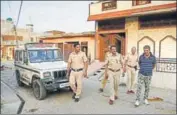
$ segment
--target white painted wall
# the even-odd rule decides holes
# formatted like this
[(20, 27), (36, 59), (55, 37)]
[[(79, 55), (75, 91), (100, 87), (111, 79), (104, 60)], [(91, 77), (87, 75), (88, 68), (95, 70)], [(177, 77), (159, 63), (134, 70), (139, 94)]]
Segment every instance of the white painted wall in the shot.
[(176, 73), (170, 73), (158, 72), (154, 72), (154, 74), (152, 78), (151, 86), (162, 88), (167, 89), (176, 89)]
[[(152, 39), (155, 43), (155, 56), (158, 57), (159, 57), (159, 44), (160, 40), (164, 39), (167, 36), (171, 36), (175, 38), (176, 40), (176, 26), (162, 27), (157, 28), (141, 29), (138, 28), (138, 17), (131, 17), (126, 19), (125, 29), (127, 30), (127, 37), (126, 35), (127, 41), (127, 52), (130, 52), (132, 47), (134, 46), (137, 47), (137, 43), (138, 41), (146, 36), (147, 36)], [(161, 49), (161, 58), (176, 58), (176, 41), (169, 37), (168, 37), (162, 42)], [(143, 52), (143, 49), (144, 45), (149, 45), (151, 46), (151, 50), (153, 53), (153, 42), (146, 38), (140, 42), (139, 47), (139, 54), (140, 56)]]
[[(161, 88), (166, 89), (171, 89), (176, 90), (176, 73), (170, 73), (158, 72), (154, 72), (152, 77), (151, 84), (149, 84), (153, 87)], [(125, 77), (120, 79), (120, 82), (123, 83), (127, 83), (127, 74), (125, 74)], [(137, 80), (138, 72), (137, 70), (136, 78), (135, 82), (137, 83)]]

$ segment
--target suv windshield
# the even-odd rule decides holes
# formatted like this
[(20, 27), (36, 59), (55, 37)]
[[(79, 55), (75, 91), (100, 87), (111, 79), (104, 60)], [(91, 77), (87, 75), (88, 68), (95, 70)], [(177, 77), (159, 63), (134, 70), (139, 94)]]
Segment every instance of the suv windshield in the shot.
[(29, 57), (30, 62), (32, 63), (43, 62), (58, 61), (62, 60), (62, 55), (60, 51), (61, 50), (55, 49), (44, 49), (46, 50), (43, 49), (41, 50), (30, 50), (28, 51)]

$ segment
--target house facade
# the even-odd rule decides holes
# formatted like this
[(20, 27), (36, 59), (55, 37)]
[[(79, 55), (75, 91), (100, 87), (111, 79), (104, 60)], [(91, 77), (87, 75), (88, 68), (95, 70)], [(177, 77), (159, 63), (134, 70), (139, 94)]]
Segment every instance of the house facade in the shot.
[[(87, 57), (88, 57), (90, 62), (92, 62), (95, 58), (95, 33), (93, 32), (85, 32), (81, 33), (67, 33), (53, 34), (54, 35), (49, 34), (45, 36), (41, 36), (40, 39), (43, 43), (57, 43), (59, 48), (60, 48), (62, 53), (64, 57), (64, 60), (67, 61), (70, 53), (72, 52), (74, 47), (73, 46), (74, 43), (79, 43), (81, 46), (81, 50), (85, 52)], [(53, 33), (53, 31), (51, 32)]]
[(14, 24), (12, 20), (1, 20), (1, 59), (9, 60), (13, 60), (14, 58), (14, 50), (16, 46), (17, 42), (20, 45), (27, 43), (33, 42), (37, 42), (39, 41), (38, 37), (42, 35), (41, 34), (33, 32), (33, 25), (31, 24), (27, 24), (26, 27), (22, 28), (18, 28), (16, 29), (17, 33), (17, 37), (15, 37), (15, 33), (14, 28), (13, 29)]
[(89, 4), (89, 12), (88, 21), (95, 21), (96, 41), (96, 49), (97, 53), (96, 58), (101, 61), (105, 61), (104, 60), (105, 51), (107, 46), (112, 44), (116, 45), (119, 53), (126, 55), (130, 50), (133, 46), (137, 47), (137, 51), (140, 56), (143, 52), (143, 46), (147, 44), (151, 46), (151, 52), (158, 58), (176, 58), (176, 1), (166, 1), (144, 0), (121, 1), (113, 0), (109, 1), (105, 0)]
[(135, 46), (137, 49), (138, 55), (141, 55), (143, 52), (143, 45), (150, 45), (151, 51), (157, 58), (157, 62), (152, 79), (151, 86), (158, 87), (165, 89), (176, 89), (176, 19), (177, 15), (176, 8), (176, 1), (170, 1), (142, 0), (123, 1), (113, 0), (107, 1), (109, 0), (102, 0), (97, 2), (91, 3), (89, 6), (89, 12), (88, 21), (95, 21), (95, 28), (96, 36), (95, 34), (96, 42), (96, 59), (101, 60), (99, 61), (104, 61), (104, 56), (107, 46), (112, 44), (116, 45), (119, 53), (125, 55), (131, 51), (131, 47)]

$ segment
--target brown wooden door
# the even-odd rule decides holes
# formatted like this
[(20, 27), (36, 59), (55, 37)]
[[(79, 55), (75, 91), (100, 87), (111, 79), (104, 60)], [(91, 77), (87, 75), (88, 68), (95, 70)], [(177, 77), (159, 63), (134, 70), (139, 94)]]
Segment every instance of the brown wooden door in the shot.
[(104, 61), (105, 59), (105, 53), (106, 53), (108, 49), (107, 49), (109, 45), (116, 45), (117, 49), (117, 51), (123, 55), (125, 55), (125, 38), (121, 38), (117, 37), (117, 34), (107, 34), (103, 36), (100, 35), (100, 61)]
[(67, 62), (70, 54), (74, 49), (73, 44), (64, 44), (64, 61), (66, 61)]
[(113, 36), (110, 35), (106, 35), (102, 36), (99, 37), (101, 37), (100, 42), (101, 46), (100, 44), (100, 61), (104, 61), (105, 59), (105, 54), (108, 50), (108, 46), (111, 45), (112, 45), (112, 41), (111, 37)]
[(117, 52), (123, 54), (121, 55), (125, 55), (125, 38), (120, 38), (116, 36), (116, 33), (115, 35), (114, 33), (113, 38), (112, 40), (114, 45), (116, 45), (117, 49)]

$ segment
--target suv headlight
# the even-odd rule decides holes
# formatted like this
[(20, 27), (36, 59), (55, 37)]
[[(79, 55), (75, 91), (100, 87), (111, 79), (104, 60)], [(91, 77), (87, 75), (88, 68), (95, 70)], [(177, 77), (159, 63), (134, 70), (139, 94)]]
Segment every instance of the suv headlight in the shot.
[(51, 72), (44, 72), (43, 75), (45, 77), (51, 77)]

